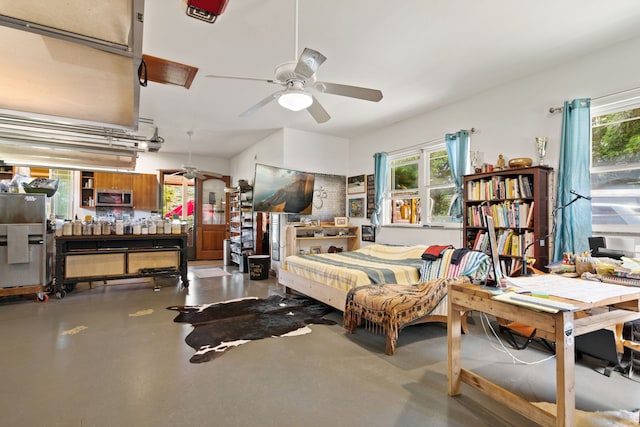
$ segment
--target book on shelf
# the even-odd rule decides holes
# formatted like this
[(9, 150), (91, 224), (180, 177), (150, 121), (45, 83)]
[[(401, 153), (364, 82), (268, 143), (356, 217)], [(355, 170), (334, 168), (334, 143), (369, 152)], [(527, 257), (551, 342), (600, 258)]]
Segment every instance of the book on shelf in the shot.
[(528, 213), (526, 217), (527, 218), (526, 220), (525, 227), (532, 227), (533, 225), (533, 221), (534, 205), (535, 201), (532, 201), (528, 209)]

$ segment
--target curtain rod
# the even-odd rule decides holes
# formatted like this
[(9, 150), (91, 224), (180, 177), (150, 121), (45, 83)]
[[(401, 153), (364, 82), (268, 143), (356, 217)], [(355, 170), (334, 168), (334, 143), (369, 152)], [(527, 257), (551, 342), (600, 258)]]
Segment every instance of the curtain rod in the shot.
[[(636, 87), (634, 88), (628, 89), (596, 97), (590, 98), (592, 100), (597, 100), (611, 96), (618, 95), (627, 92), (629, 92), (640, 89), (640, 87)], [(563, 110), (563, 106), (559, 106), (561, 107), (550, 107), (548, 111), (552, 114), (560, 112), (564, 111)]]
[[(426, 145), (434, 144), (435, 143), (444, 141), (444, 137), (440, 137), (429, 141), (427, 141), (407, 147), (387, 152), (387, 154), (393, 155), (394, 154), (400, 153), (425, 146)], [(468, 130), (469, 133), (475, 133), (476, 129), (473, 127), (469, 129)], [(467, 129), (462, 129), (465, 130)]]

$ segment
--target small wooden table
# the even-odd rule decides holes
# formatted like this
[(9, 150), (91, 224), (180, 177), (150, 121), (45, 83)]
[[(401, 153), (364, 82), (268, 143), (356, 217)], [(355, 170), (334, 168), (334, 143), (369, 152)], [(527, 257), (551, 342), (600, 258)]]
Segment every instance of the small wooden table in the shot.
[[(640, 318), (640, 288), (636, 293), (604, 299), (595, 303), (586, 303), (558, 298), (552, 298), (575, 305), (579, 309), (575, 312), (565, 311), (550, 313), (491, 299), (493, 294), (477, 285), (463, 284), (449, 286), (448, 337), (448, 394), (452, 397), (461, 393), (461, 386), (463, 382), (484, 393), (513, 410), (543, 426), (574, 426), (575, 420), (575, 337), (604, 328), (610, 327)], [(556, 346), (556, 382), (557, 416), (535, 406), (523, 398), (466, 369), (461, 367), (461, 312), (473, 310), (508, 319), (517, 319), (536, 328), (541, 335), (554, 339)], [(589, 310), (584, 317), (577, 318), (576, 313), (584, 313)], [(611, 310), (590, 310), (607, 307)]]

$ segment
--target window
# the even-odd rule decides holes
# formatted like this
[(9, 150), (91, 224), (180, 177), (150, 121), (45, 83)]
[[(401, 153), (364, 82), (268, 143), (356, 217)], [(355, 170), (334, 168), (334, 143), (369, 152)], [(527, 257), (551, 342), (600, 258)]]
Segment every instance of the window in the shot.
[(419, 153), (391, 160), (390, 162), (391, 192), (391, 211), (390, 222), (393, 224), (420, 224), (421, 219), (420, 214), (420, 202), (419, 177), (421, 156)]
[(194, 221), (195, 197), (195, 179), (184, 179), (181, 173), (176, 173), (162, 172), (161, 176), (162, 182), (162, 214), (163, 218), (174, 218), (186, 220), (189, 228), (193, 226)]
[(427, 192), (429, 203), (429, 212), (430, 222), (448, 222), (452, 221), (450, 210), (456, 191), (455, 185), (449, 163), (447, 152), (443, 145), (428, 153), (427, 171), (428, 170)]
[(55, 218), (68, 219), (73, 218), (73, 190), (74, 186), (73, 177), (73, 172), (69, 170), (55, 169), (51, 169), (51, 179), (58, 179), (58, 188), (51, 200), (51, 213), (57, 217)]
[(595, 231), (629, 231), (629, 225), (640, 225), (640, 94), (626, 93), (626, 99), (608, 100), (606, 104), (596, 105), (592, 102), (591, 115), (591, 176), (592, 198), (592, 221)]
[(452, 176), (447, 153), (444, 143), (430, 145), (408, 152), (389, 157), (390, 180), (388, 184), (389, 188), (386, 204), (386, 225), (406, 224), (411, 225), (422, 225), (436, 223), (452, 222), (450, 210), (455, 194), (455, 184)]

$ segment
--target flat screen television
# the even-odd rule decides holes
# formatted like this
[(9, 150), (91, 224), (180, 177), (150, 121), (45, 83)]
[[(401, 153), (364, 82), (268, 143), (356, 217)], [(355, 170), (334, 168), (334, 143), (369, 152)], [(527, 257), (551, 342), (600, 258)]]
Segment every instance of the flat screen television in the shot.
[(253, 209), (257, 212), (269, 212), (288, 213), (308, 215), (312, 213), (312, 205), (315, 174), (260, 164), (256, 164), (253, 189)]

